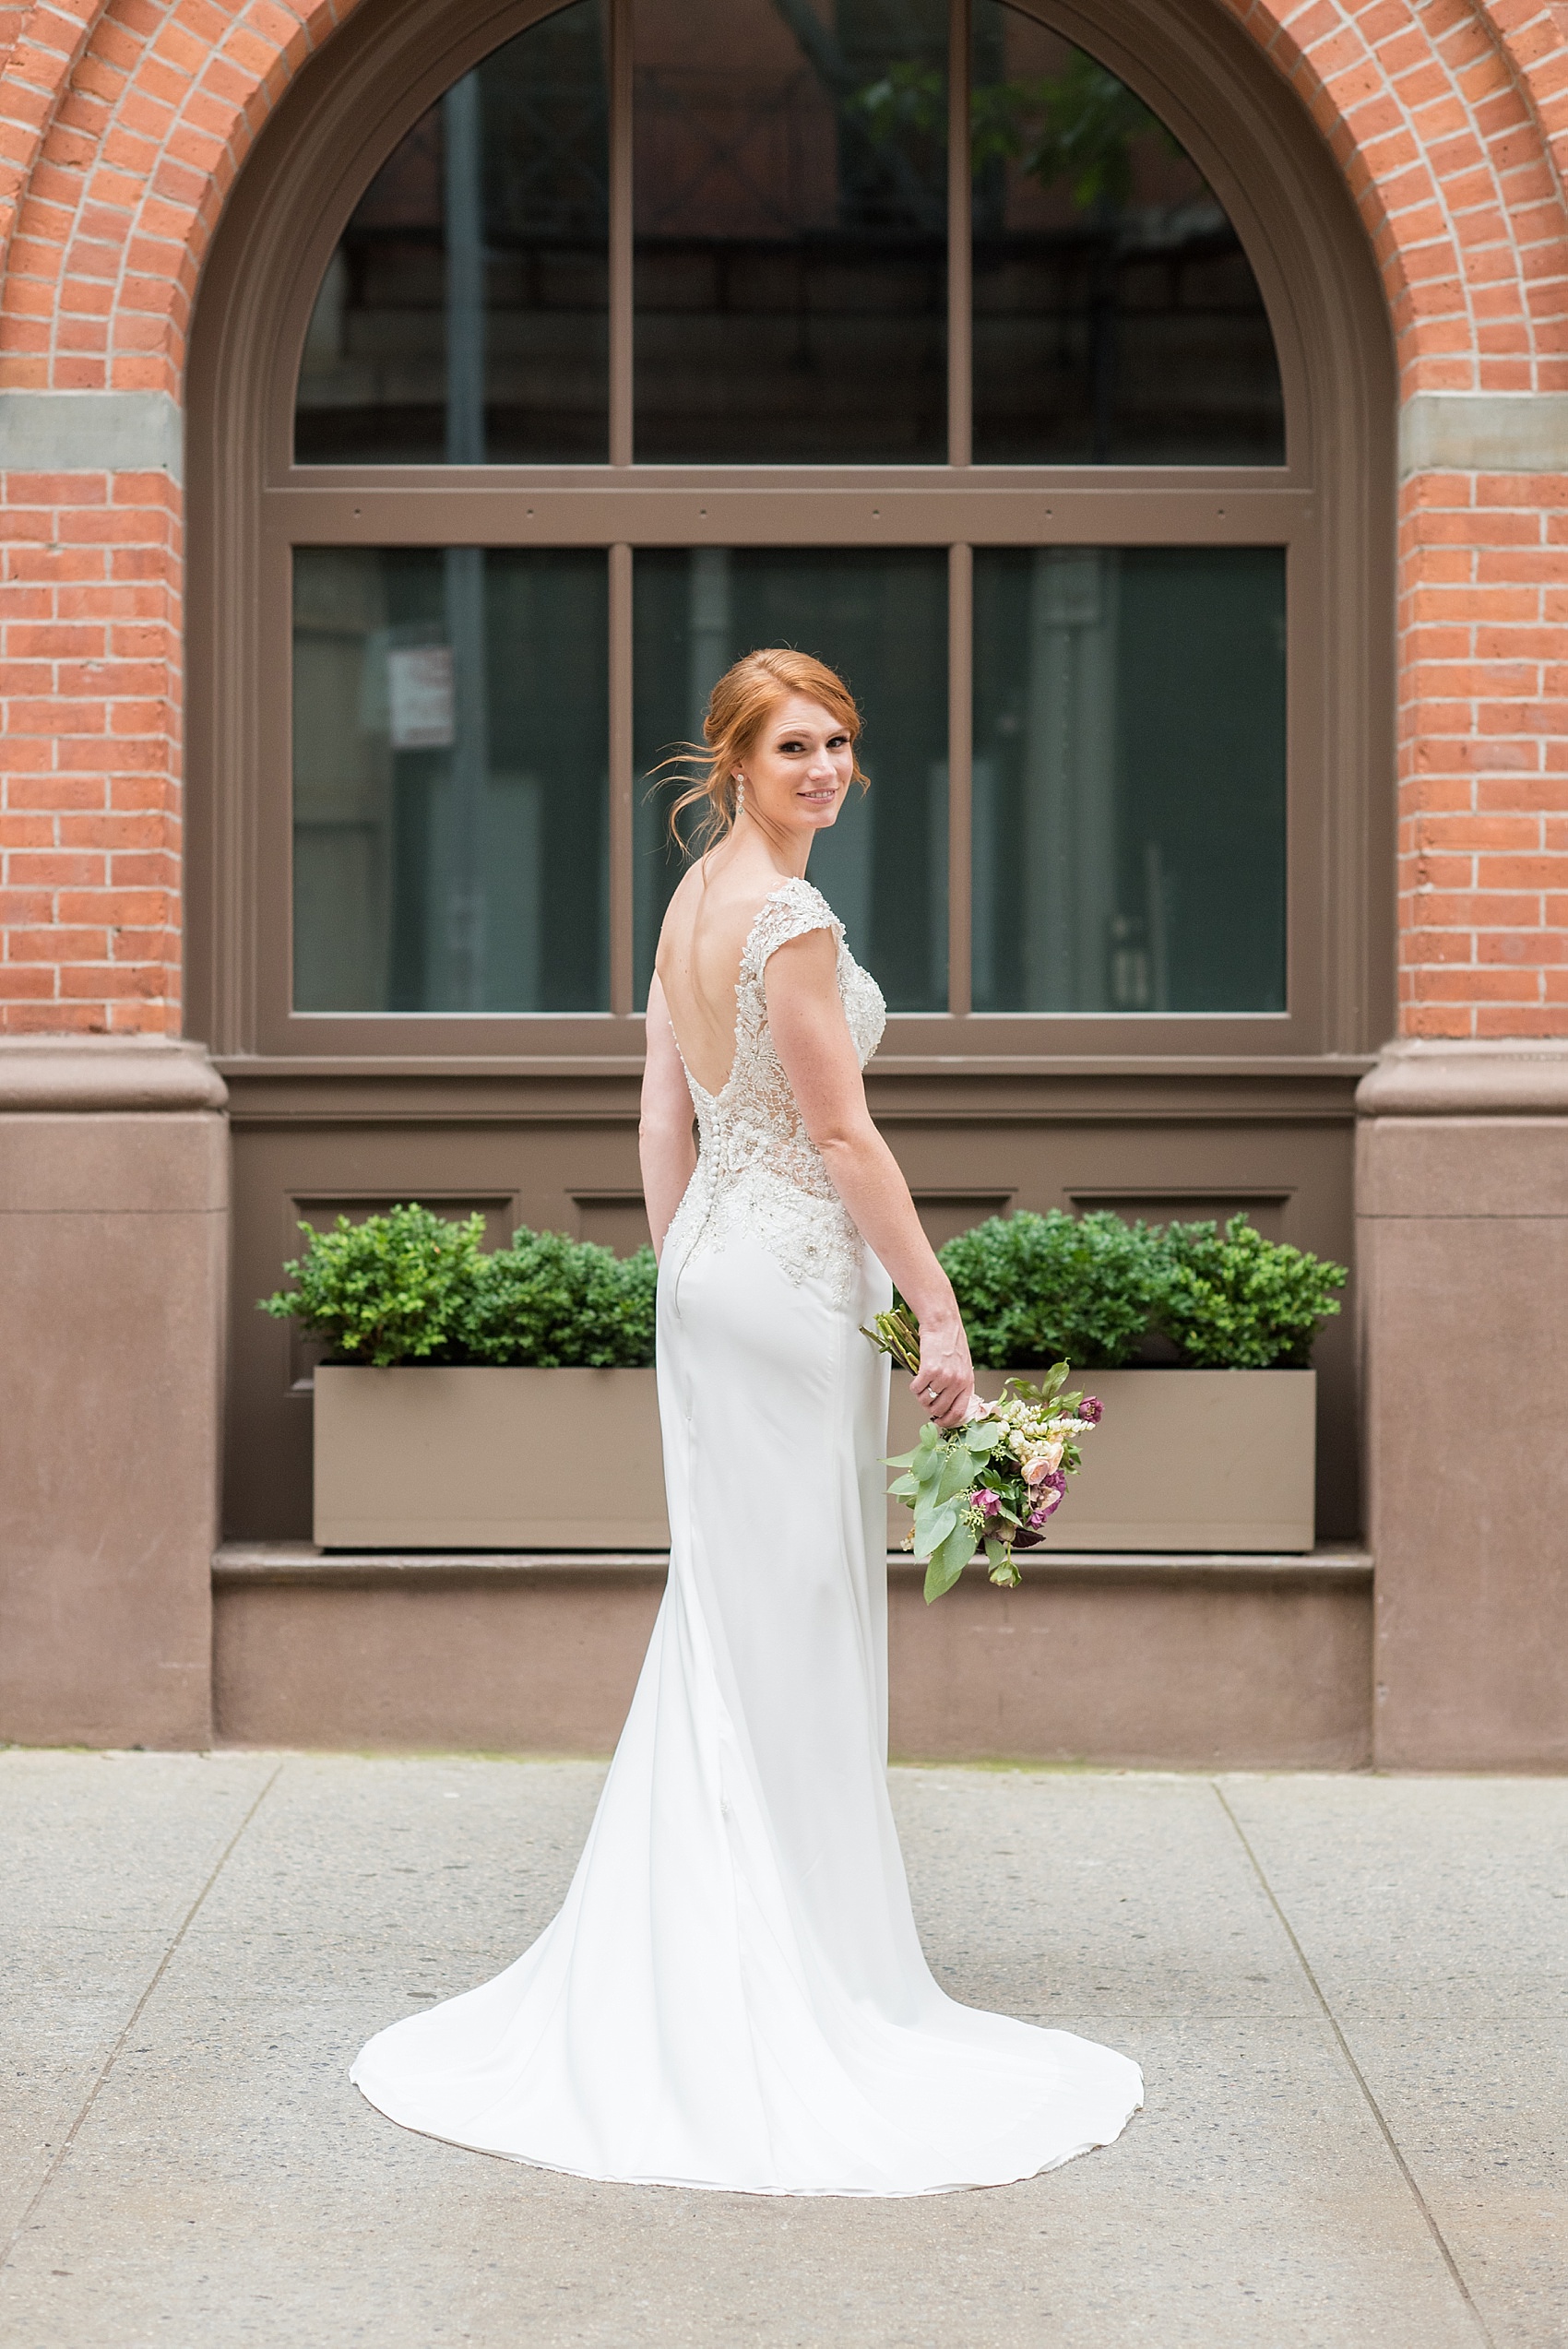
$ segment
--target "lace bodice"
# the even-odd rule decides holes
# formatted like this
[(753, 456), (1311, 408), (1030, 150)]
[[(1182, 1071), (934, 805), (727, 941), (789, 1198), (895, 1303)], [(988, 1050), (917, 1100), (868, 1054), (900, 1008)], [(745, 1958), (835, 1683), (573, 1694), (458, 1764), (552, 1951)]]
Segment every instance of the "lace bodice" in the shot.
[(734, 1055), (729, 1077), (719, 1094), (710, 1094), (686, 1071), (699, 1128), (699, 1164), (669, 1230), (666, 1246), (677, 1266), (742, 1230), (762, 1241), (792, 1280), (826, 1279), (838, 1301), (848, 1302), (856, 1275), (861, 1242), (805, 1127), (768, 1029), (765, 985), (766, 961), (778, 948), (797, 936), (826, 927), (837, 939), (838, 989), (849, 1027), (862, 1068), (882, 1038), (886, 1007), (876, 983), (855, 961), (845, 942), (843, 927), (818, 891), (802, 878), (791, 878), (763, 901), (745, 942), (737, 979)]

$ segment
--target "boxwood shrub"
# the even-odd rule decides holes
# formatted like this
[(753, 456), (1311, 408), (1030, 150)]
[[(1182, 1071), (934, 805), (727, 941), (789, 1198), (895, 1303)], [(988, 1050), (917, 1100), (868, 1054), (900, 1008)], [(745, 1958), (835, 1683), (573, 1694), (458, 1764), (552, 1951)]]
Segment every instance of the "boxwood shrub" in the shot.
[(656, 1263), (651, 1246), (620, 1260), (610, 1250), (558, 1234), (519, 1228), (508, 1248), (490, 1253), (482, 1250), (483, 1218), (457, 1223), (411, 1203), (322, 1233), (303, 1223), (306, 1250), (282, 1268), (297, 1286), (261, 1300), (262, 1310), (328, 1342), (333, 1358), (386, 1367), (401, 1362), (539, 1366), (644, 1367), (653, 1362)]
[[(1102, 1210), (1076, 1216), (1054, 1210), (992, 1218), (950, 1241), (939, 1253), (958, 1299), (977, 1366), (1002, 1370), (1063, 1359), (1085, 1370), (1115, 1368), (1134, 1358), (1150, 1331), (1170, 1338), (1185, 1366), (1218, 1368), (1304, 1367), (1318, 1327), (1338, 1311), (1345, 1267), (1263, 1237), (1244, 1217), (1150, 1228)], [(328, 1343), (334, 1358), (385, 1367), (402, 1362), (642, 1368), (653, 1362), (657, 1268), (650, 1246), (626, 1258), (561, 1234), (519, 1228), (508, 1248), (486, 1253), (481, 1216), (458, 1223), (414, 1203), (323, 1232), (304, 1224), (305, 1252), (283, 1268), (297, 1286), (261, 1300), (263, 1310)]]
[(991, 1219), (949, 1241), (940, 1252), (940, 1261), (953, 1282), (976, 1365), (1002, 1370), (1063, 1359), (1083, 1370), (1115, 1368), (1136, 1354), (1164, 1287), (1164, 1264), (1155, 1237), (1143, 1223), (1129, 1224), (1109, 1210), (1075, 1216), (1054, 1209), (1043, 1215), (1027, 1211)]
[(1239, 1214), (1220, 1230), (1214, 1221), (1169, 1225), (1160, 1239), (1166, 1278), (1158, 1310), (1159, 1325), (1180, 1348), (1183, 1361), (1193, 1367), (1223, 1368), (1307, 1367), (1314, 1336), (1323, 1322), (1342, 1310), (1334, 1292), (1345, 1285), (1347, 1268), (1286, 1244), (1269, 1241)]
[(1213, 1222), (1150, 1228), (1099, 1210), (1077, 1217), (1053, 1210), (991, 1219), (946, 1244), (939, 1257), (954, 1285), (977, 1366), (1006, 1370), (1063, 1358), (1084, 1370), (1119, 1367), (1134, 1358), (1150, 1332), (1168, 1338), (1189, 1368), (1305, 1367), (1317, 1329), (1341, 1308), (1335, 1293), (1348, 1277), (1344, 1267), (1264, 1237), (1240, 1214), (1221, 1229)]

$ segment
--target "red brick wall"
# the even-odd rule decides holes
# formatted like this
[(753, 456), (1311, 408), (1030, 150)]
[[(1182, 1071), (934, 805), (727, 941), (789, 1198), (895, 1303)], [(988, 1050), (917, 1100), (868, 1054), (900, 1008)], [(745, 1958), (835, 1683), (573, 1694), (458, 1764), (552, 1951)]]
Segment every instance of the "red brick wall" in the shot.
[[(0, 771), (0, 1026), (14, 1033), (55, 1029), (176, 1031), (180, 1024), (180, 492), (163, 473), (5, 476), (0, 647), (5, 744)], [(185, 336), (199, 265), (225, 196), (257, 130), (300, 63), (350, 9), (353, 0), (289, 6), (275, 0), (57, 0), (0, 13), (0, 386), (180, 393)]]
[(10, 1030), (178, 1030), (180, 871), (178, 742), (180, 524), (178, 492), (165, 473), (0, 475), (4, 573), (0, 591), (0, 699), (4, 728), (4, 801), (0, 812), (0, 1016)]
[(1519, 1037), (1568, 1035), (1568, 475), (1432, 473), (1407, 483), (1401, 520), (1400, 899), (1400, 1019), (1403, 1033), (1428, 1036)]
[[(12, 1028), (160, 1027), (178, 1026), (178, 495), (164, 475), (10, 477), (0, 602), (6, 745), (0, 782), (0, 1024)], [(207, 240), (252, 138), (296, 68), (355, 0), (53, 0), (0, 12), (0, 386), (178, 391), (190, 306)], [(1567, 614), (1550, 569), (1565, 533), (1562, 483), (1522, 474), (1437, 473), (1406, 484), (1400, 545), (1400, 1020), (1407, 1032), (1461, 1035), (1568, 1033), (1568, 806), (1564, 801), (1564, 667), (1551, 638)], [(1384, 276), (1406, 394), (1568, 390), (1568, 8), (1562, 0), (1225, 0), (1320, 125), (1354, 192)]]

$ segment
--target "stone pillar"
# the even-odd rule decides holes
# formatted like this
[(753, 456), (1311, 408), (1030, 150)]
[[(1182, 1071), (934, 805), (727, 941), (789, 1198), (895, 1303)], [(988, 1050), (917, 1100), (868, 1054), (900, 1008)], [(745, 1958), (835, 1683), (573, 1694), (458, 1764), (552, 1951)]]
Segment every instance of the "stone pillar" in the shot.
[(0, 1738), (27, 1743), (202, 1747), (211, 1737), (210, 1560), (216, 1541), (227, 1254), (228, 1139), (224, 1086), (199, 1048), (149, 1038), (0, 1038)]
[(1384, 1767), (1559, 1770), (1568, 1763), (1568, 1040), (1519, 1042), (1405, 1042), (1388, 1048), (1358, 1091), (1358, 1274), (1368, 1420), (1369, 1535), (1375, 1563), (1374, 1757)]

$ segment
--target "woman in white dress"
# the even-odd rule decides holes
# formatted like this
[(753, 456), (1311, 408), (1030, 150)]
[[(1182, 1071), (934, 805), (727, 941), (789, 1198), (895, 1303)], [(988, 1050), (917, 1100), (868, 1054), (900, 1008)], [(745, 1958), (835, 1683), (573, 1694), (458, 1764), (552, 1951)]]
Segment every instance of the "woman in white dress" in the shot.
[(664, 923), (649, 1005), (640, 1155), (659, 1259), (658, 1381), (671, 1545), (668, 1589), (588, 1842), (561, 1912), (517, 1963), (484, 1986), (391, 2025), (362, 2049), (351, 2075), (372, 2104), (409, 2129), (588, 2177), (776, 2194), (910, 2195), (1021, 2179), (1115, 2139), (1143, 2098), (1137, 2066), (1093, 2042), (956, 2004), (934, 1983), (919, 1945), (886, 1788), (885, 1453), (888, 1365), (859, 1332), (898, 1287), (921, 1323), (918, 1395), (942, 1424), (960, 1422), (974, 1389), (961, 1318), (894, 1159), (867, 1114), (861, 1074), (884, 1028), (885, 1004), (805, 872), (813, 839), (835, 821), (853, 779), (859, 717), (842, 681), (805, 655), (763, 650), (742, 659), (715, 688), (705, 726), (711, 847), (677, 888)]

